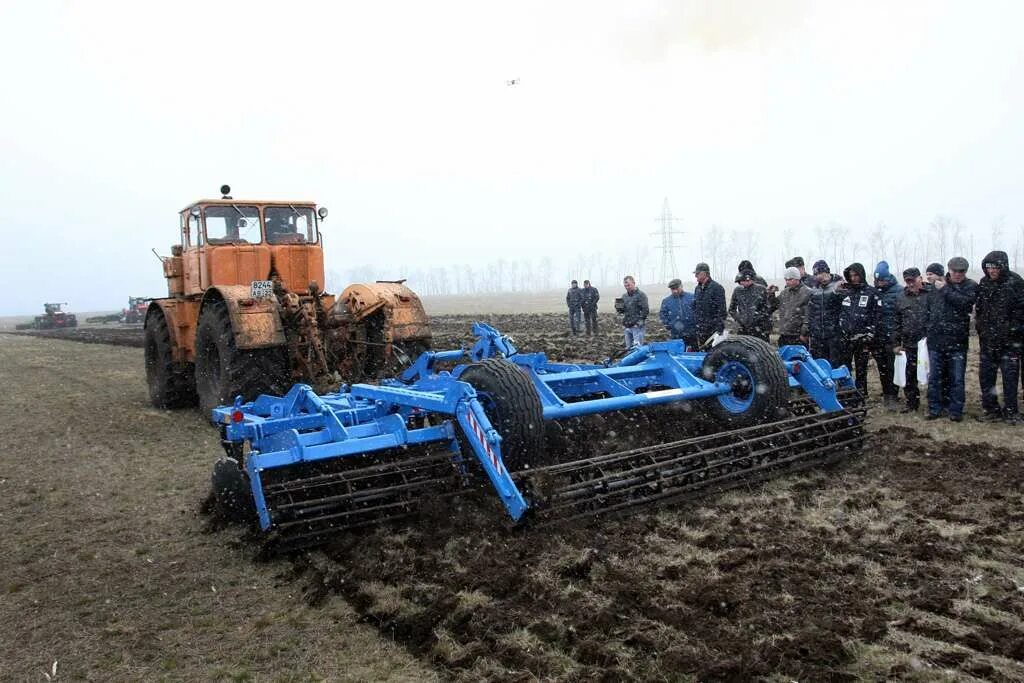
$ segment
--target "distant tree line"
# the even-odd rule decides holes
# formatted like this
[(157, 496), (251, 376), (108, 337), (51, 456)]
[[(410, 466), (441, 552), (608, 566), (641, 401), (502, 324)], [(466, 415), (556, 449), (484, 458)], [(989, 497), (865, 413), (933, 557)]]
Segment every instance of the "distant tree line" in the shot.
[[(1009, 253), (1012, 267), (1019, 271), (1024, 260), (1024, 227), (1007, 229), (1003, 217), (993, 221), (987, 239), (978, 236), (957, 218), (939, 214), (927, 226), (915, 229), (896, 228), (880, 222), (867, 233), (833, 221), (816, 227), (800, 236), (793, 228), (777, 233), (764, 231), (727, 229), (715, 224), (702, 231), (688, 231), (683, 237), (675, 256), (677, 275), (687, 282), (691, 280), (693, 267), (699, 260), (710, 264), (714, 278), (730, 282), (740, 261), (749, 258), (763, 277), (780, 278), (784, 262), (794, 255), (802, 255), (808, 264), (823, 257), (836, 272), (855, 260), (864, 263), (869, 272), (879, 260), (886, 260), (897, 270), (913, 264), (923, 269), (930, 261), (945, 263), (953, 254), (966, 257), (975, 269), (981, 268), (975, 256), (997, 248)], [(420, 295), (465, 295), (546, 291), (567, 287), (570, 280), (590, 279), (597, 287), (618, 287), (624, 274), (632, 274), (638, 283), (649, 284), (669, 279), (661, 274), (661, 254), (652, 241), (651, 246), (638, 246), (614, 254), (598, 252), (576, 254), (570, 258), (498, 259), (479, 265), (461, 264), (428, 267), (409, 265), (387, 270), (367, 265), (327, 272), (328, 291), (339, 292), (349, 283), (402, 278)]]

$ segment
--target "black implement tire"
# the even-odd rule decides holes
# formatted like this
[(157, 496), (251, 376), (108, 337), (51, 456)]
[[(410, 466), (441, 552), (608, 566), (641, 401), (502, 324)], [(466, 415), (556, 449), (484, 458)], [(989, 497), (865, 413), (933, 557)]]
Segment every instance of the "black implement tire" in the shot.
[(189, 364), (180, 364), (173, 361), (170, 333), (165, 316), (161, 311), (156, 310), (149, 314), (146, 322), (144, 336), (144, 353), (146, 374), (150, 400), (154, 407), (162, 409), (172, 409), (195, 406), (197, 399), (194, 381), (194, 373)]
[(544, 461), (545, 427), (541, 402), (530, 378), (513, 363), (501, 358), (490, 358), (469, 365), (458, 378), (474, 387), (489, 419), (502, 438), (501, 451), (506, 468), (510, 471), (516, 471)]
[(703, 405), (709, 416), (724, 427), (731, 428), (744, 427), (776, 419), (788, 401), (788, 378), (786, 368), (775, 347), (760, 339), (749, 336), (733, 336), (712, 348), (705, 358), (701, 369), (704, 380), (731, 379), (734, 387), (733, 394), (705, 399)]
[(246, 401), (254, 400), (261, 393), (282, 395), (290, 388), (287, 350), (284, 346), (259, 349), (237, 349), (226, 305), (223, 301), (211, 301), (205, 304), (199, 318), (196, 340), (195, 384), (199, 399), (200, 408), (205, 417), (209, 418), (211, 410), (215, 407), (232, 403), (238, 394)]
[(212, 473), (211, 480), (216, 512), (224, 521), (247, 525), (254, 525), (259, 521), (248, 477), (237, 460), (229, 457), (221, 457), (216, 462)]

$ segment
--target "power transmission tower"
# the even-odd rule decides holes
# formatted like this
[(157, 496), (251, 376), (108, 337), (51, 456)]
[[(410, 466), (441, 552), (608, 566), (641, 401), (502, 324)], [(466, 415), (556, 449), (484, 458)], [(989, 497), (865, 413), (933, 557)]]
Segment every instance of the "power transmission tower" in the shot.
[(660, 271), (661, 283), (665, 283), (678, 276), (675, 258), (675, 236), (684, 234), (683, 231), (673, 230), (674, 224), (682, 221), (672, 215), (667, 197), (664, 200), (661, 216), (657, 220), (661, 225), (661, 229), (651, 235), (660, 236), (661, 242), (660, 248), (661, 254), (661, 262)]

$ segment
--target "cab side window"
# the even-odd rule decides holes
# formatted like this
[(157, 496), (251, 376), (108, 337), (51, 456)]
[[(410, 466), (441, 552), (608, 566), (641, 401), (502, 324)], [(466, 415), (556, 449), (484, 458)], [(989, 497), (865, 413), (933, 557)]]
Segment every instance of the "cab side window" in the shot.
[(199, 216), (194, 215), (190, 214), (187, 214), (186, 222), (187, 226), (187, 237), (188, 241), (185, 246), (199, 246), (201, 231), (199, 228)]

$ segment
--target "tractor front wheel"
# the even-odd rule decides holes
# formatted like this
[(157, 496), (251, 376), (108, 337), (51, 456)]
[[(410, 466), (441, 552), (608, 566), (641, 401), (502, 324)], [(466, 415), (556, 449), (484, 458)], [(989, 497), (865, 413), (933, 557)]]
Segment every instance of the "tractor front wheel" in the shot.
[(196, 405), (196, 392), (193, 372), (188, 365), (175, 362), (173, 358), (170, 332), (164, 313), (155, 309), (148, 317), (145, 327), (144, 338), (144, 355), (148, 389), (151, 403), (154, 407), (162, 409), (173, 409)]
[(490, 358), (468, 366), (461, 374), (458, 379), (473, 386), (488, 418), (502, 438), (501, 451), (506, 468), (510, 471), (517, 471), (529, 465), (541, 462), (544, 456), (545, 427), (541, 402), (529, 377), (513, 363), (501, 358)]
[(222, 301), (211, 301), (204, 306), (199, 319), (196, 340), (195, 382), (201, 410), (208, 419), (213, 408), (232, 403), (237, 395), (241, 395), (245, 401), (254, 400), (260, 393), (283, 394), (288, 388), (288, 360), (285, 346), (260, 349), (237, 349), (226, 304)]
[(776, 419), (780, 409), (786, 406), (788, 393), (788, 378), (785, 366), (776, 349), (762, 340), (749, 336), (735, 336), (717, 345), (707, 354), (702, 367), (703, 378), (708, 381), (729, 384), (730, 392), (707, 399), (703, 403), (708, 413), (716, 422), (729, 427), (743, 427)]

